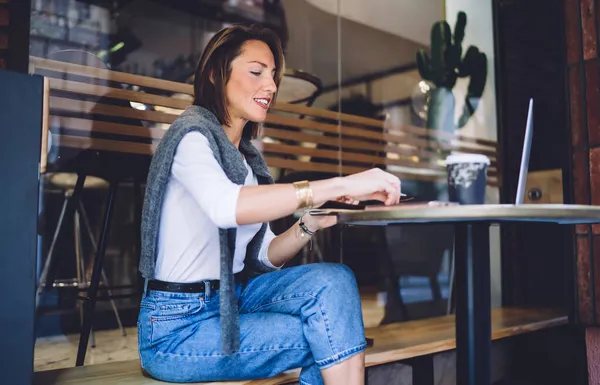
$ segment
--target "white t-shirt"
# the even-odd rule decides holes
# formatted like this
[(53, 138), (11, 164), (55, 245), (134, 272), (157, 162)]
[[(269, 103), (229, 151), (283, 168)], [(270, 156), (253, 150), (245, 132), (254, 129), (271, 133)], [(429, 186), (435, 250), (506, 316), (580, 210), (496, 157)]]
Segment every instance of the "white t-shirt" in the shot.
[[(233, 274), (243, 270), (247, 246), (261, 227), (261, 223), (239, 226), (236, 221), (236, 209), (238, 197), (242, 186), (232, 182), (215, 159), (206, 137), (198, 132), (191, 132), (183, 137), (176, 151), (163, 202), (158, 240), (158, 251), (155, 274), (156, 279), (168, 282), (187, 283), (220, 278), (220, 251), (219, 228), (227, 229), (237, 227), (236, 244), (233, 265)], [(268, 225), (258, 256), (262, 262), (273, 267), (267, 257), (267, 251), (271, 241), (275, 236)], [(256, 185), (258, 180), (244, 159), (245, 164), (249, 172), (243, 185)]]

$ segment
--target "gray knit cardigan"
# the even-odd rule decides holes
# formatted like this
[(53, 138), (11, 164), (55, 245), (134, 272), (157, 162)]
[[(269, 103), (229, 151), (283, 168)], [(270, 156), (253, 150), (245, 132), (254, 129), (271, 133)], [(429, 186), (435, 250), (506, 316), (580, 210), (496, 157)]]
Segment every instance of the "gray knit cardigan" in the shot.
[[(150, 279), (154, 278), (156, 259), (156, 251), (161, 211), (164, 194), (170, 177), (171, 168), (177, 147), (182, 138), (191, 131), (198, 131), (206, 137), (217, 161), (232, 182), (243, 186), (248, 171), (243, 162), (242, 154), (257, 177), (259, 184), (272, 184), (273, 180), (262, 156), (249, 140), (242, 139), (238, 150), (228, 138), (214, 114), (205, 108), (193, 105), (188, 107), (172, 124), (157, 147), (150, 164), (141, 222), (141, 244), (140, 271), (143, 277)], [(230, 354), (239, 349), (240, 336), (238, 307), (232, 268), (236, 236), (236, 228), (219, 229), (220, 247), (220, 301), (222, 350), (224, 354)], [(248, 246), (245, 262), (246, 268), (252, 276), (273, 270), (259, 260), (258, 253), (262, 243), (267, 226), (265, 222)]]

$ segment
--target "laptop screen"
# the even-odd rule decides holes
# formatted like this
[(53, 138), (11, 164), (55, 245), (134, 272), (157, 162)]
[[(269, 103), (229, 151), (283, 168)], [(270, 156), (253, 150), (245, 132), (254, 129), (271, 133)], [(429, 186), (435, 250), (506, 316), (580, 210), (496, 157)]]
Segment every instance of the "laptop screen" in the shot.
[(531, 98), (529, 102), (529, 106), (523, 148), (520, 168), (515, 203), (517, 205), (523, 204), (525, 195), (529, 161), (533, 131), (533, 98)]

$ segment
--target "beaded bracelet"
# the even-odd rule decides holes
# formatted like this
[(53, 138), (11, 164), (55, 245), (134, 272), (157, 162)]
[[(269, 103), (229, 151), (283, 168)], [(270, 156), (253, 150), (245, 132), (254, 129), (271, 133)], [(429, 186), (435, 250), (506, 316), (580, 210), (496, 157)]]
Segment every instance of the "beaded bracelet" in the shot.
[(301, 238), (307, 235), (310, 236), (310, 249), (312, 252), (312, 237), (316, 232), (317, 231), (314, 232), (308, 229), (308, 228), (303, 221), (303, 215), (300, 219), (299, 223), (300, 235)]

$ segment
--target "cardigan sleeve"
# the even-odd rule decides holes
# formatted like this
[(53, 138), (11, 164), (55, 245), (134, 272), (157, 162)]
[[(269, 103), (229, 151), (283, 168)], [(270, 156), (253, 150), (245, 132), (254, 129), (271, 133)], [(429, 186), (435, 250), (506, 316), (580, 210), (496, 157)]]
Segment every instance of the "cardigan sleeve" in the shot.
[(182, 138), (177, 148), (172, 165), (172, 178), (180, 184), (192, 197), (215, 225), (223, 229), (237, 227), (236, 213), (238, 197), (242, 186), (236, 184), (229, 179), (215, 158), (206, 137), (198, 132), (190, 132)]

